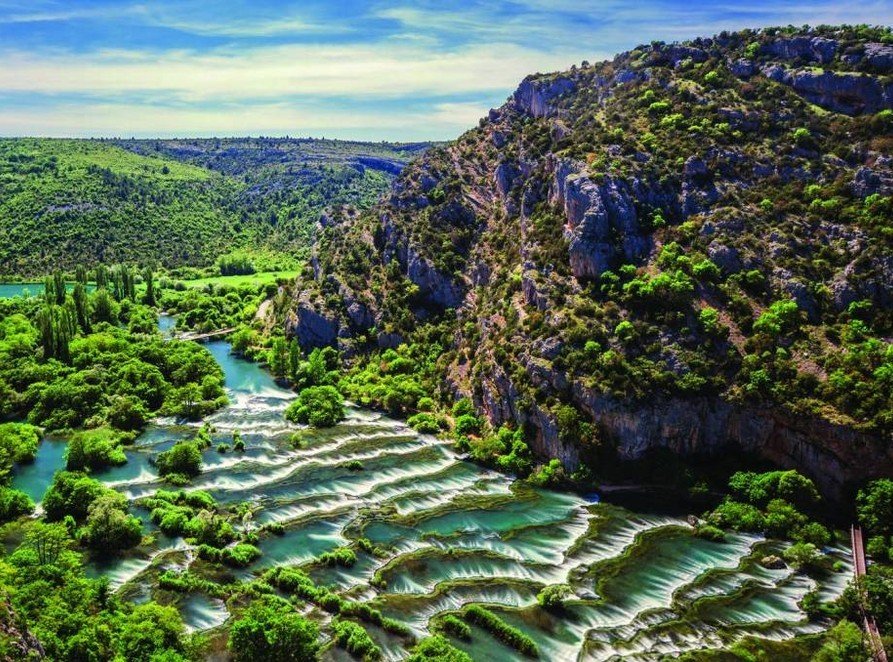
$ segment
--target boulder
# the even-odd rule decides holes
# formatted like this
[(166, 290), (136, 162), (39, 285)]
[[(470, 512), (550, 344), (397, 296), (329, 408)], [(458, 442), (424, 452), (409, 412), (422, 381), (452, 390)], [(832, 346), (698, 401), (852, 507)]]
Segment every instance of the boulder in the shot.
[(759, 564), (768, 569), (785, 569), (787, 566), (783, 559), (776, 555), (767, 555), (769, 556), (762, 557)]

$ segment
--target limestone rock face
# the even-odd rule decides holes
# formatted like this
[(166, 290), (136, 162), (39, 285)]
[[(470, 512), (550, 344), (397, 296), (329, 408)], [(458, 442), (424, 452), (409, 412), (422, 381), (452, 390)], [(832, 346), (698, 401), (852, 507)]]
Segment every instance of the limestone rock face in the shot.
[(419, 287), (422, 293), (434, 303), (440, 306), (449, 308), (458, 306), (464, 297), (463, 288), (451, 278), (440, 271), (427, 259), (421, 256), (413, 246), (407, 246), (407, 254), (406, 273), (408, 278)]
[(339, 323), (334, 314), (326, 310), (325, 307), (314, 302), (307, 296), (301, 296), (286, 320), (286, 335), (295, 337), (304, 349), (334, 345), (339, 333)]
[(551, 103), (555, 98), (574, 90), (576, 86), (575, 82), (569, 78), (559, 77), (552, 81), (544, 82), (531, 78), (525, 79), (520, 85), (513, 96), (513, 103), (519, 111), (535, 118), (547, 117), (553, 114), (553, 108)]
[(838, 42), (834, 40), (820, 37), (799, 36), (790, 38), (781, 38), (767, 44), (762, 48), (762, 52), (779, 59), (788, 60), (795, 60), (828, 64), (833, 60), (838, 48)]
[(884, 81), (874, 75), (842, 72), (815, 70), (792, 70), (776, 64), (771, 64), (762, 69), (763, 74), (775, 81), (789, 86), (813, 103), (829, 110), (850, 115), (873, 114), (893, 106), (893, 83)]
[(562, 208), (567, 220), (565, 232), (569, 242), (569, 259), (574, 275), (578, 278), (593, 279), (609, 269), (615, 258), (621, 255), (629, 261), (639, 260), (650, 252), (652, 244), (640, 227), (630, 187), (626, 182), (607, 177), (600, 185), (579, 173), (580, 165), (566, 160), (561, 160), (556, 163), (550, 198), (553, 203)]

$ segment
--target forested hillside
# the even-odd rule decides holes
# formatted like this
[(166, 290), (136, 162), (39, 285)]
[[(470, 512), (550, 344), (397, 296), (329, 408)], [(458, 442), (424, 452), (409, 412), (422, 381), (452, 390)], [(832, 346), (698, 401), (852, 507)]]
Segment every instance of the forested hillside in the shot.
[(0, 275), (40, 275), (57, 268), (70, 270), (80, 264), (150, 261), (167, 267), (206, 265), (222, 253), (246, 247), (298, 255), (306, 248), (307, 232), (327, 205), (349, 203), (363, 208), (373, 203), (404, 164), (424, 146), (403, 149), (382, 144), (342, 143), (331, 141), (286, 141), (254, 140), (166, 142), (18, 139), (0, 140)]
[[(653, 43), (608, 61), (526, 78), (507, 103), (453, 143), (430, 151), (400, 175), (387, 201), (367, 214), (344, 213), (318, 229), (316, 252), (285, 314), (286, 329), (306, 345), (333, 343), (355, 355), (395, 346), (445, 400), (468, 395), (491, 429), (519, 426), (540, 458), (559, 458), (565, 469), (609, 474), (617, 459), (643, 458), (660, 447), (681, 454), (711, 454), (732, 446), (811, 473), (827, 491), (839, 493), (851, 481), (891, 471), (890, 435), (893, 428), (893, 346), (890, 342), (893, 304), (893, 49), (890, 29), (855, 28), (749, 30), (680, 44)], [(493, 460), (514, 454), (511, 445), (485, 436), (475, 455)], [(440, 350), (428, 354), (433, 338)]]

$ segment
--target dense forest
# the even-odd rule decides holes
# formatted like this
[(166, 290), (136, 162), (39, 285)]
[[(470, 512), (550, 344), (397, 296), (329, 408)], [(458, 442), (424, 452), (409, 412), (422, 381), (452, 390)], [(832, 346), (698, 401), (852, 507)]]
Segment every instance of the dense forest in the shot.
[(3, 139), (0, 146), (0, 274), (7, 276), (40, 276), (55, 268), (73, 269), (76, 265), (150, 260), (167, 267), (209, 265), (222, 253), (248, 247), (279, 255), (284, 264), (305, 253), (310, 232), (328, 204), (350, 204), (365, 207), (375, 201), (407, 161), (426, 147), (310, 140), (267, 140), (163, 142), (24, 139)]

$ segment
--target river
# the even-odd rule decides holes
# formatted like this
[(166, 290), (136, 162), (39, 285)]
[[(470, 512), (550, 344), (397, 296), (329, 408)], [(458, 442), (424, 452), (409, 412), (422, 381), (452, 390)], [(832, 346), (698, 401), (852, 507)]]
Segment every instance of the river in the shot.
[[(44, 292), (44, 283), (40, 282), (20, 282), (16, 283), (0, 282), (0, 299), (24, 296), (30, 297), (42, 295)], [(65, 284), (68, 291), (72, 291), (75, 284), (70, 282)], [(94, 284), (87, 284), (87, 290), (92, 292), (95, 288)]]
[[(646, 656), (727, 643), (749, 633), (778, 639), (822, 629), (808, 621), (796, 603), (817, 584), (826, 598), (840, 593), (850, 576), (849, 568), (816, 581), (787, 569), (772, 570), (761, 567), (757, 560), (781, 547), (753, 536), (732, 535), (722, 544), (695, 538), (684, 519), (629, 510), (568, 493), (539, 489), (460, 459), (445, 441), (414, 432), (403, 423), (370, 411), (349, 406), (347, 420), (331, 429), (305, 433), (305, 446), (296, 449), (289, 440), (299, 428), (284, 421), (283, 411), (295, 394), (278, 386), (264, 368), (231, 355), (227, 341), (213, 341), (206, 345), (224, 371), (230, 404), (207, 419), (216, 427), (215, 442), (231, 442), (233, 430), (240, 430), (247, 447), (244, 453), (204, 451), (204, 470), (191, 487), (207, 490), (223, 504), (250, 502), (257, 507), (255, 523), (282, 522), (286, 535), (261, 537), (262, 558), (246, 570), (233, 573), (245, 578), (276, 564), (300, 564), (362, 535), (393, 550), (388, 559), (377, 559), (360, 551), (355, 567), (312, 571), (318, 583), (336, 585), (356, 598), (374, 600), (378, 608), (423, 634), (432, 615), (472, 602), (484, 603), (537, 640), (543, 660), (607, 659), (617, 655)], [(123, 559), (90, 567), (90, 573), (106, 575), (123, 596), (139, 601), (155, 593), (154, 579), (162, 569), (187, 567), (193, 557), (186, 542), (161, 535), (148, 521), (148, 513), (137, 510), (156, 540)], [(148, 495), (161, 486), (149, 458), (192, 434), (196, 428), (161, 419), (127, 449), (128, 464), (97, 475), (132, 499)], [(48, 439), (42, 443), (35, 463), (18, 471), (13, 484), (39, 501), (54, 472), (63, 466), (64, 441)], [(224, 602), (199, 594), (186, 597), (166, 593), (165, 600), (175, 599), (190, 629), (203, 630), (223, 624), (228, 617)], [(477, 660), (519, 660), (519, 656), (475, 627), (472, 642), (453, 641)], [(542, 584), (569, 583), (576, 594), (560, 617), (535, 607), (535, 596)], [(371, 626), (370, 632), (391, 660), (406, 656), (399, 639)], [(360, 461), (364, 470), (349, 471), (347, 462)], [(383, 581), (383, 587), (371, 587), (373, 576)], [(845, 549), (834, 552), (847, 564)]]

